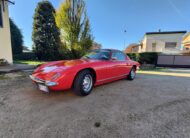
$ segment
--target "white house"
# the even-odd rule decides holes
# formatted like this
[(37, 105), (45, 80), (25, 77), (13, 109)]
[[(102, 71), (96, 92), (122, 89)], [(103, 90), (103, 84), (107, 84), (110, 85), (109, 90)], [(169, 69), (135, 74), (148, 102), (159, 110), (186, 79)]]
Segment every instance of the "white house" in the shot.
[(8, 3), (12, 2), (8, 0), (0, 0), (0, 59), (5, 59), (10, 63), (14, 62), (13, 61), (12, 54), (11, 42), (10, 29), (9, 19), (8, 8)]
[(158, 31), (160, 32), (149, 32), (145, 34), (142, 41), (141, 42), (141, 48), (140, 52), (154, 52), (171, 53), (179, 53), (183, 51), (182, 45), (183, 37), (186, 33), (186, 31), (176, 31), (162, 32)]

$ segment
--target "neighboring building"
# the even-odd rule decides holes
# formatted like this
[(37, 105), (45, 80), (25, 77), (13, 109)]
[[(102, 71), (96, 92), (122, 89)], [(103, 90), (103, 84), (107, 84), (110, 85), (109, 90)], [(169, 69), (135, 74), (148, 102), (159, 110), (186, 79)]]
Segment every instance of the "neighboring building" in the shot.
[(134, 43), (132, 44), (131, 44), (126, 48), (124, 52), (127, 53), (140, 53), (141, 51), (141, 45), (139, 44)]
[(96, 42), (94, 42), (92, 46), (92, 50), (95, 50), (103, 48), (102, 47), (102, 45)]
[(13, 62), (12, 55), (11, 41), (10, 28), (9, 20), (8, 7), (8, 3), (11, 1), (7, 0), (0, 0), (0, 59), (5, 59), (10, 63), (12, 63)]
[(184, 52), (190, 52), (190, 32), (188, 33), (184, 36), (183, 41), (182, 43)]
[(171, 53), (169, 54), (175, 53), (179, 53), (183, 52), (181, 42), (182, 44), (183, 36), (185, 35), (186, 31), (178, 31), (162, 32), (158, 31), (160, 32), (149, 32), (145, 34), (143, 40), (141, 41), (142, 45), (141, 52), (154, 52)]

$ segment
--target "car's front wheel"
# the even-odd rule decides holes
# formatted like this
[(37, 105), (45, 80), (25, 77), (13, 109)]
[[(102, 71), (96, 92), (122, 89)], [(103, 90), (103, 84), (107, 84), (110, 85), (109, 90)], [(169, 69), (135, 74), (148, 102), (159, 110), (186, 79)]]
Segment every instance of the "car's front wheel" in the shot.
[(74, 92), (78, 95), (81, 96), (86, 96), (90, 94), (93, 88), (94, 82), (93, 78), (93, 74), (88, 70), (84, 70), (84, 71), (79, 72), (75, 79), (73, 87)]
[(133, 66), (128, 76), (127, 77), (128, 80), (134, 80), (136, 76), (136, 68), (134, 67)]

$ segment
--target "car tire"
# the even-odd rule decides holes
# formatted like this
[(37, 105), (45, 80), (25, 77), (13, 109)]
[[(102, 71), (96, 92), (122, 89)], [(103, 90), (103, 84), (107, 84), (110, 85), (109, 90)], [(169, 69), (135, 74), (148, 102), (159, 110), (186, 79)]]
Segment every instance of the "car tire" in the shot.
[(132, 68), (128, 76), (127, 77), (128, 80), (134, 80), (136, 75), (136, 71), (135, 67), (132, 67)]
[(93, 74), (88, 70), (84, 70), (80, 72), (79, 72), (76, 77), (74, 81), (73, 90), (74, 91), (76, 95), (81, 96), (86, 96), (90, 94), (92, 90), (94, 85)]

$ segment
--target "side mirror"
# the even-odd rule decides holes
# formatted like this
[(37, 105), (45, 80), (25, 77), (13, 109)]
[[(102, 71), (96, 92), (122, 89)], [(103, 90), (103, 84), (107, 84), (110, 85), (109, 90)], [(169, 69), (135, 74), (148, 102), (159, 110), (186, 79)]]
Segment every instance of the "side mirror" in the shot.
[(117, 61), (117, 57), (112, 57), (111, 59), (115, 61), (116, 59)]

